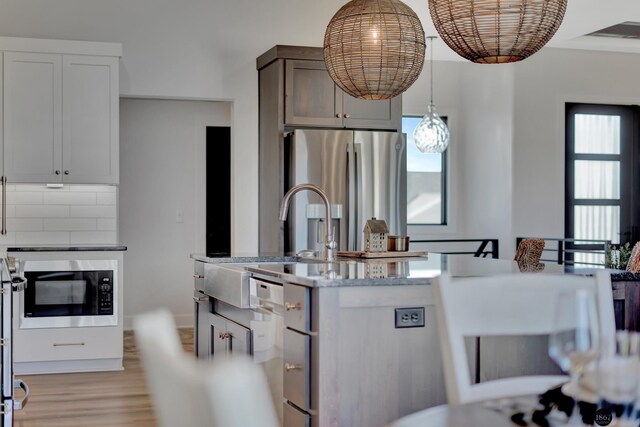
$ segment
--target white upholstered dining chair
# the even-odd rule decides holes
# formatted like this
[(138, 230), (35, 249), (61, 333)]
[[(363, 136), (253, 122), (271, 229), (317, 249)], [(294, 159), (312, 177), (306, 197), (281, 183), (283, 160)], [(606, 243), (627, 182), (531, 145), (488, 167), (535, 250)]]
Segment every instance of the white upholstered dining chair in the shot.
[(612, 340), (615, 334), (612, 288), (609, 274), (599, 270), (594, 276), (535, 274), (517, 274), (500, 276), (458, 279), (453, 280), (446, 274), (436, 279), (434, 287), (436, 299), (436, 310), (448, 403), (452, 405), (511, 396), (542, 393), (551, 387), (566, 381), (568, 377), (557, 375), (531, 375), (499, 379), (473, 384), (471, 380), (464, 337), (548, 335), (554, 328), (555, 299), (560, 292), (582, 289), (591, 290), (596, 298), (601, 340), (605, 342)]
[(182, 349), (176, 326), (172, 314), (167, 310), (159, 310), (136, 316), (133, 323), (135, 336), (159, 427), (278, 427), (278, 423), (264, 374), (260, 368), (245, 357), (236, 357), (214, 362), (210, 365), (199, 363)]
[[(563, 275), (521, 274), (451, 280), (450, 276), (445, 274), (435, 279), (434, 287), (437, 318), (447, 395), (449, 405), (524, 395), (539, 394), (560, 383), (567, 381), (568, 377), (560, 375), (536, 375), (507, 378), (473, 384), (470, 377), (468, 357), (465, 344), (465, 337), (513, 335), (530, 335), (547, 334), (553, 331), (554, 299), (559, 292), (571, 290), (587, 289), (595, 293), (596, 297), (601, 339), (610, 342), (615, 336), (612, 289), (609, 274), (599, 270), (593, 277)], [(448, 425), (448, 405), (441, 405), (408, 415), (392, 423), (388, 427), (443, 427)]]

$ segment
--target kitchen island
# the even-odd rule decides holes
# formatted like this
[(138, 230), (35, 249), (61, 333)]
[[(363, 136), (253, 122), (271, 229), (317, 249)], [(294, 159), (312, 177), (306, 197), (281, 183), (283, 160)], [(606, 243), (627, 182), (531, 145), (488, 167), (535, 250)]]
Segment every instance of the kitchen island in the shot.
[[(198, 317), (199, 357), (214, 357), (239, 351), (249, 354), (265, 367), (274, 398), (285, 426), (380, 426), (409, 413), (446, 402), (431, 280), (446, 271), (454, 277), (485, 276), (520, 272), (520, 267), (514, 261), (474, 258), (469, 256), (430, 254), (427, 258), (411, 258), (362, 261), (344, 258), (332, 263), (264, 257), (238, 257), (226, 265), (214, 257), (192, 255), (196, 265), (196, 289)], [(547, 356), (546, 337), (508, 338), (483, 337), (469, 339), (470, 357), (470, 377), (484, 380), (529, 373), (558, 373), (557, 367)], [(553, 274), (589, 274), (592, 270), (577, 270), (554, 264), (545, 264), (543, 272)]]

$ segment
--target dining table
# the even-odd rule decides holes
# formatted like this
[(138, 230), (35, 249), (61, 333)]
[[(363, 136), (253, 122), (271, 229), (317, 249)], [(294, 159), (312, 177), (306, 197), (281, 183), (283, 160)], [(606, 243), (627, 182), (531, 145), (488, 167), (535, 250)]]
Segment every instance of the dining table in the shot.
[[(452, 406), (446, 405), (430, 408), (406, 416), (387, 427), (503, 427), (526, 426), (537, 427), (541, 425), (530, 419), (535, 408), (539, 408), (539, 396), (526, 396), (476, 402)], [(567, 425), (567, 416), (555, 409), (545, 417), (551, 426), (558, 427)]]

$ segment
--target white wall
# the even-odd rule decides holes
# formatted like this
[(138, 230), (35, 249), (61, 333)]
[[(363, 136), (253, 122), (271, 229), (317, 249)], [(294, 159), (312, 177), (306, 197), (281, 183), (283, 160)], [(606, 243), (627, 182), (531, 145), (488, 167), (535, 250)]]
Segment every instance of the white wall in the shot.
[[(228, 102), (217, 102), (135, 99), (122, 99), (120, 103), (120, 199), (119, 204), (120, 242), (128, 247), (125, 257), (124, 297), (125, 307), (125, 328), (130, 325), (131, 316), (161, 306), (169, 307), (183, 326), (192, 324), (193, 261), (189, 257), (190, 252), (205, 252), (205, 191), (206, 169), (205, 156), (206, 126), (228, 126), (230, 122), (230, 110)], [(183, 211), (184, 223), (177, 222), (177, 210)]]
[[(412, 237), (435, 239), (467, 238), (472, 239), (498, 238), (502, 255), (513, 253), (511, 213), (513, 118), (514, 69), (511, 65), (485, 66), (464, 62), (434, 61), (434, 102), (439, 113), (448, 117), (451, 131), (451, 140), (449, 148), (450, 198), (450, 225), (446, 227), (416, 227), (409, 230)], [(427, 63), (421, 76), (403, 96), (403, 113), (410, 115), (424, 115), (429, 97), (429, 75)], [(426, 230), (424, 234), (418, 235), (418, 230)]]
[(640, 103), (640, 87), (637, 76), (640, 65), (640, 55), (553, 49), (546, 49), (515, 67), (514, 120), (514, 177), (513, 206), (514, 236), (532, 236), (553, 237), (564, 236), (564, 136), (565, 120), (564, 103), (571, 102), (607, 103), (624, 105)]

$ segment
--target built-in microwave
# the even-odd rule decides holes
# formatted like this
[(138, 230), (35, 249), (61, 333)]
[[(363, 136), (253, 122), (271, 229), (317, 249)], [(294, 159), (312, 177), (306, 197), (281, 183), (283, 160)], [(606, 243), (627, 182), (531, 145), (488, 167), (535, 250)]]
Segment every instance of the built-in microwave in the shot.
[(22, 266), (26, 280), (25, 290), (21, 295), (19, 315), (19, 329), (97, 326), (117, 326), (117, 313), (118, 277), (116, 260), (80, 260), (76, 261), (60, 260), (34, 261), (28, 260)]

